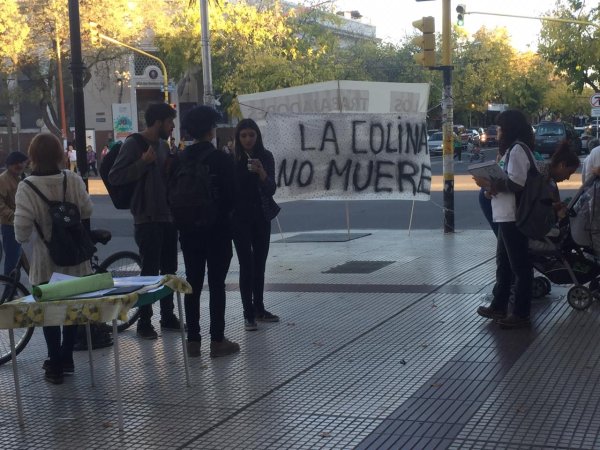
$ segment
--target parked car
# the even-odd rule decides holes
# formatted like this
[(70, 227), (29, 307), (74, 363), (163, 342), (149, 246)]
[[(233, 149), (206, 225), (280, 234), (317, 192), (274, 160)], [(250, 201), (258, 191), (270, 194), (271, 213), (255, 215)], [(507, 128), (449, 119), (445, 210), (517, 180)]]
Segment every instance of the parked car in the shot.
[(442, 131), (438, 129), (428, 129), (427, 132), (428, 140), (431, 136), (432, 135), (437, 132), (438, 132)]
[(480, 139), (482, 144), (480, 145), (490, 147), (498, 145), (498, 127), (494, 125), (495, 126), (490, 126), (486, 128), (483, 134)]
[(443, 149), (443, 134), (440, 130), (432, 134), (428, 139), (428, 148), (431, 156), (435, 156), (442, 155)]
[[(428, 140), (428, 148), (431, 156), (439, 156), (443, 154), (443, 132), (439, 131), (440, 132), (433, 133)], [(458, 135), (454, 132), (454, 149), (456, 153), (461, 146), (464, 153), (466, 151), (467, 143), (463, 144)]]
[(564, 122), (554, 122), (548, 121), (546, 122), (540, 122), (537, 127), (535, 135), (535, 150), (543, 155), (552, 155), (561, 141), (566, 140), (568, 141), (572, 150), (578, 154), (582, 154), (582, 142), (571, 124)]

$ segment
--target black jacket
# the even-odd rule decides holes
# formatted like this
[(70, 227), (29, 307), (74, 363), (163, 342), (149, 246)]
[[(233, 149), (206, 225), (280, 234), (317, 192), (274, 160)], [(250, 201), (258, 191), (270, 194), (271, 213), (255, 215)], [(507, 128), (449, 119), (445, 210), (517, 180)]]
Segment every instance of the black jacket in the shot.
[(187, 159), (193, 159), (199, 157), (203, 152), (209, 148), (215, 149), (212, 153), (206, 157), (203, 163), (209, 167), (209, 173), (211, 177), (211, 185), (214, 194), (218, 212), (216, 221), (214, 227), (221, 229), (229, 229), (234, 202), (235, 183), (233, 162), (230, 157), (223, 152), (216, 150), (210, 142), (200, 142), (187, 147), (179, 155), (172, 157), (168, 165), (168, 187), (172, 186), (173, 180), (173, 176), (176, 172), (177, 166), (182, 158)]

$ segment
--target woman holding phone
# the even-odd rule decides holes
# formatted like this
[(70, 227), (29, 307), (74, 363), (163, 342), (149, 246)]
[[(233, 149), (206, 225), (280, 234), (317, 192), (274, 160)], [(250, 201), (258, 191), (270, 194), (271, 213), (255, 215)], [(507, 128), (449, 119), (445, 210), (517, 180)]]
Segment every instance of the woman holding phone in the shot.
[(233, 217), (233, 236), (240, 267), (240, 275), (239, 282), (244, 312), (245, 328), (249, 332), (257, 329), (257, 322), (279, 322), (279, 317), (266, 310), (264, 304), (264, 288), (265, 268), (270, 244), (271, 220), (276, 216), (280, 209), (273, 199), (276, 188), (275, 179), (275, 165), (272, 153), (264, 148), (261, 132), (257, 124), (251, 119), (244, 119), (236, 126), (234, 151), (236, 184), (236, 196)]

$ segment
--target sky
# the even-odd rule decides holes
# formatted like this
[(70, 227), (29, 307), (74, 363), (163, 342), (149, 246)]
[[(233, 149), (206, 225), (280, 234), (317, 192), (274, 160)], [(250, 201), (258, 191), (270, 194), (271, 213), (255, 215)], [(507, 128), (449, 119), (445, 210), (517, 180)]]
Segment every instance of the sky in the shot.
[[(337, 10), (357, 10), (364, 16), (364, 20), (376, 26), (378, 37), (387, 41), (397, 42), (406, 35), (411, 35), (415, 30), (412, 26), (412, 22), (424, 16), (431, 16), (435, 17), (436, 32), (441, 32), (442, 24), (442, 0), (421, 1), (411, 0), (337, 0)], [(466, 14), (464, 28), (471, 35), (484, 25), (488, 28), (506, 27), (512, 39), (512, 46), (521, 51), (536, 50), (537, 37), (541, 27), (541, 22), (536, 20), (472, 14)], [(474, 11), (531, 16), (540, 16), (550, 11), (554, 4), (554, 0), (451, 0), (451, 21), (455, 24), (457, 15), (455, 7), (459, 4), (465, 4), (467, 12)]]

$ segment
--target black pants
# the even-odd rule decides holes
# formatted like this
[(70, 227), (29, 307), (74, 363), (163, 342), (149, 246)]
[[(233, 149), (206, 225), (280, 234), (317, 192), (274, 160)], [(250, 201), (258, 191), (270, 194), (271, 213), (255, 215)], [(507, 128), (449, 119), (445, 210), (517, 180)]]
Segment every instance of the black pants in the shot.
[(193, 292), (184, 296), (186, 320), (188, 328), (188, 341), (200, 341), (200, 297), (204, 281), (205, 269), (208, 269), (210, 328), (211, 341), (222, 341), (224, 337), (226, 296), (225, 291), (225, 279), (228, 272), (232, 255), (231, 239), (228, 233), (215, 232), (211, 233), (197, 227), (180, 228), (180, 242), (185, 264), (187, 280), (192, 287)]
[(500, 222), (498, 229), (498, 240), (496, 258), (497, 267), (496, 276), (496, 283), (494, 287), (494, 298), (491, 303), (492, 308), (499, 310), (507, 310), (512, 284), (514, 279), (514, 296), (515, 302), (513, 314), (522, 318), (530, 318), (533, 272), (528, 252), (528, 239), (517, 228), (515, 222)]
[[(177, 230), (174, 224), (166, 222), (150, 222), (152, 223), (135, 224), (135, 240), (138, 246), (141, 259), (141, 275), (146, 276), (170, 274), (175, 274), (177, 270)], [(161, 317), (164, 318), (173, 314), (174, 305), (173, 302), (173, 294), (160, 300)], [(149, 325), (153, 314), (152, 305), (140, 306), (140, 318), (137, 326), (142, 326)]]
[(51, 326), (43, 327), (43, 331), (46, 342), (51, 365), (55, 367), (61, 367), (62, 362), (73, 362), (73, 348), (75, 343), (77, 331), (77, 325), (62, 326), (62, 344), (61, 341), (61, 326)]
[(237, 223), (234, 229), (234, 242), (239, 262), (240, 270), (239, 282), (245, 318), (254, 321), (256, 313), (263, 313), (265, 309), (264, 304), (264, 286), (266, 259), (268, 255), (270, 242), (271, 223), (261, 217), (256, 217), (250, 222)]

